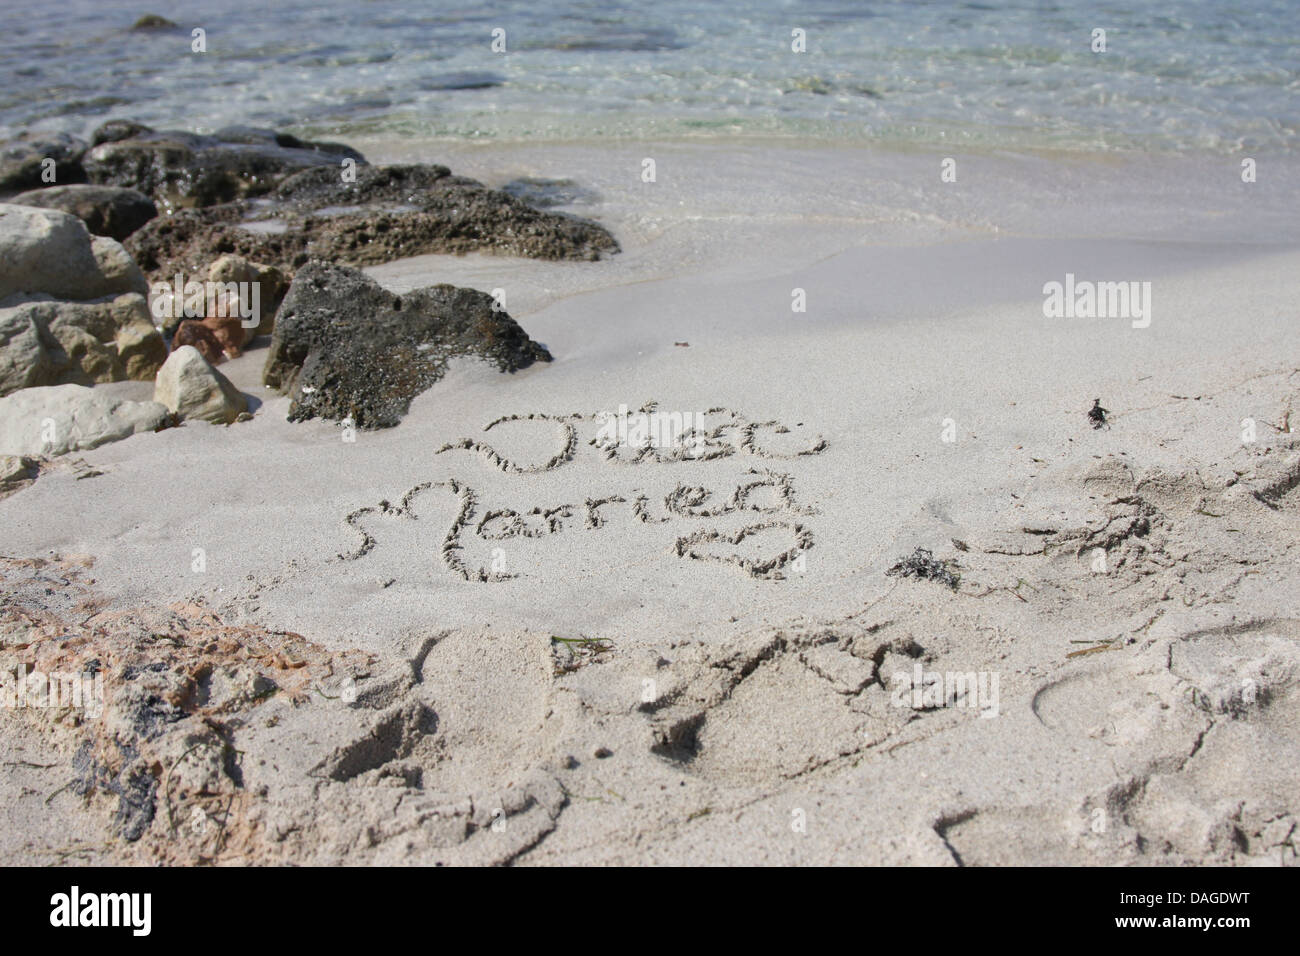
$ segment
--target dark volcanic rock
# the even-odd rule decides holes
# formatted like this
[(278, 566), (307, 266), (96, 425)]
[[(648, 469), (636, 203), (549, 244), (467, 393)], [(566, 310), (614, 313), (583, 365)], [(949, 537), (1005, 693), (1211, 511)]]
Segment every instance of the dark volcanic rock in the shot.
[(499, 74), (485, 71), (458, 71), (449, 73), (439, 74), (425, 78), (416, 82), (416, 87), (422, 90), (444, 90), (449, 91), (482, 89), (502, 86), (506, 81), (505, 77)]
[(336, 167), (343, 158), (352, 158), (360, 165), (366, 165), (366, 160), (361, 153), (344, 144), (322, 141), (305, 141), (288, 134), (265, 128), (238, 125), (221, 128), (213, 134), (213, 138), (223, 143), (259, 146), (270, 148), (278, 147), (287, 150), (306, 150), (334, 157), (331, 161)]
[(160, 15), (154, 14), (147, 14), (140, 17), (130, 29), (137, 31), (158, 30), (173, 30), (178, 29), (178, 25), (172, 21)]
[(504, 311), (493, 311), (494, 300), (485, 293), (444, 284), (418, 289), (401, 296), (390, 293), (357, 270), (313, 261), (299, 271), (278, 313), (263, 382), (293, 397), (288, 419), (298, 421), (318, 417), (340, 420), (350, 418), (359, 427), (374, 428), (395, 426), (408, 410), (412, 399), (443, 376), (450, 356), (478, 355), (507, 373), (552, 358), (546, 349), (532, 340)]
[(133, 121), (117, 119), (109, 121), (101, 125), (92, 135), (92, 146), (98, 146), (104, 143), (121, 141), (143, 133), (153, 132), (148, 126)]
[(326, 170), (306, 170), (287, 177), (277, 188), (272, 198), (278, 204), (277, 211), (288, 209), (304, 214), (327, 208), (346, 208), (358, 203), (406, 203), (417, 207), (431, 191), (445, 188), (452, 184), (466, 184), (482, 187), (476, 181), (463, 177), (452, 177), (449, 167), (437, 164), (374, 166), (356, 169), (356, 183), (346, 183)]
[(273, 189), (286, 175), (313, 166), (328, 166), (336, 177), (343, 159), (353, 159), (358, 165), (366, 163), (360, 153), (338, 144), (306, 142), (274, 131), (237, 126), (209, 137), (180, 131), (159, 131), (115, 120), (95, 132), (96, 145), (83, 159), (86, 175), (92, 183), (136, 189), (152, 197), (163, 210), (208, 206), (261, 195)]
[[(82, 162), (88, 146), (84, 141), (67, 134), (25, 134), (0, 148), (0, 194), (41, 188), (50, 185), (87, 182)], [(55, 183), (42, 180), (43, 162), (46, 158), (54, 160)]]
[(229, 203), (203, 210), (186, 210), (151, 223), (131, 237), (128, 247), (144, 271), (166, 275), (200, 270), (213, 253), (233, 253), (292, 272), (313, 257), (364, 267), (422, 254), (485, 251), (547, 259), (596, 259), (619, 250), (617, 242), (601, 225), (576, 217), (539, 210), (520, 200), (436, 165), (357, 166), (355, 183), (343, 183), (337, 169), (323, 167), (304, 170), (285, 178), (271, 195), (255, 202)]
[(9, 200), (15, 204), (58, 209), (76, 216), (84, 222), (92, 234), (112, 237), (120, 241), (157, 216), (157, 208), (151, 199), (135, 190), (117, 187), (74, 184), (46, 188), (22, 193)]

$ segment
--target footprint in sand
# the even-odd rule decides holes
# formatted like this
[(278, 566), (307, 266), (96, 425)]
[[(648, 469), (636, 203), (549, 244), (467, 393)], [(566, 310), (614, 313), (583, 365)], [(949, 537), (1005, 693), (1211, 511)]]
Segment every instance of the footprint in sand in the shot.
[[(566, 799), (556, 779), (546, 768), (560, 733), (555, 715), (553, 664), (549, 647), (534, 635), (489, 630), (448, 632), (410, 660), (411, 678), (399, 698), (362, 725), (362, 732), (324, 757), (312, 775), (327, 781), (320, 799), (334, 801), (356, 813), (369, 814), (363, 795), (368, 788), (391, 786), (403, 791), (397, 810), (364, 822), (378, 859), (392, 862), (433, 849), (448, 851), (450, 860), (504, 862), (531, 846), (552, 829)], [(458, 661), (452, 678), (434, 676), (445, 671), (425, 665), (439, 657)]]
[(656, 740), (653, 753), (690, 773), (727, 785), (772, 787), (844, 756), (860, 752), (869, 736), (880, 729), (872, 711), (888, 705), (873, 662), (856, 656), (822, 635), (800, 639), (779, 636), (731, 655), (710, 653), (669, 706), (650, 710)]
[[(1227, 716), (1248, 719), (1275, 719), (1277, 713), (1264, 717), (1272, 704), (1290, 696), (1300, 670), (1300, 625), (1290, 621), (1269, 621), (1196, 632), (1175, 640), (1166, 648), (1159, 646), (1126, 658), (1124, 649), (1098, 656), (1121, 658), (1080, 664), (1081, 669), (1040, 689), (1033, 699), (1033, 711), (1044, 725), (1064, 735), (1094, 739), (1112, 746), (1134, 746), (1161, 729), (1197, 734), (1204, 730), (1204, 716)], [(1168, 746), (1175, 749), (1181, 735), (1175, 734)]]

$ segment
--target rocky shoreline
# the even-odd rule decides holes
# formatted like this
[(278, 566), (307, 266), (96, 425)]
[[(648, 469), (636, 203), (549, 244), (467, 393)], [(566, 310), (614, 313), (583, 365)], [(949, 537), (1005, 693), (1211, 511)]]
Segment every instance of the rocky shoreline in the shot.
[[(359, 268), (423, 254), (480, 252), (537, 258), (594, 261), (620, 250), (611, 233), (595, 222), (540, 208), (508, 192), (495, 190), (437, 164), (370, 165), (362, 154), (344, 144), (306, 141), (274, 130), (235, 126), (204, 136), (115, 119), (97, 129), (89, 142), (70, 136), (23, 136), (0, 148), (0, 456), (10, 456), (4, 472), (27, 476), (22, 457), (52, 457), (195, 417), (227, 424), (247, 415), (248, 403), (215, 367), (261, 336), (272, 336), (263, 382), (292, 396), (290, 421), (323, 416), (365, 428), (397, 425), (412, 399), (439, 378), (452, 355), (479, 355), (506, 372), (551, 358), (493, 299), (481, 292), (441, 284), (395, 297), (361, 274)], [(157, 380), (155, 403), (110, 401), (92, 392), (98, 383)]]

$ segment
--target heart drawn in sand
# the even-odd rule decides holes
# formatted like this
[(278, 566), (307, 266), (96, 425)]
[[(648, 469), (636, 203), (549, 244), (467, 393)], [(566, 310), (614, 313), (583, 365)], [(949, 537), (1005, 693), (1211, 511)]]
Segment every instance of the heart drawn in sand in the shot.
[[(678, 539), (674, 547), (678, 556), (701, 560), (735, 564), (754, 577), (783, 579), (782, 569), (799, 559), (803, 552), (812, 546), (812, 533), (801, 524), (783, 521), (769, 521), (747, 526), (729, 534), (713, 529), (702, 529)], [(768, 557), (748, 556), (725, 547), (736, 548), (749, 545), (745, 550), (751, 550), (754, 537), (788, 543), (786, 548)]]

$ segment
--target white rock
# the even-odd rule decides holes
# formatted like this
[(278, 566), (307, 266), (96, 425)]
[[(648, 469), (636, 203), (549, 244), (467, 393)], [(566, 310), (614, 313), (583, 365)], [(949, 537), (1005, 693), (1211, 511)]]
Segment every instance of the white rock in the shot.
[(147, 295), (148, 289), (145, 279), (124, 248), (114, 240), (91, 236), (82, 221), (75, 216), (56, 210), (0, 203), (0, 300), (11, 300), (37, 293), (46, 293), (60, 299), (85, 300), (131, 292)]
[(85, 450), (141, 432), (159, 430), (170, 423), (171, 414), (165, 406), (155, 402), (133, 402), (109, 396), (93, 388), (70, 384), (54, 386), (26, 388), (0, 399), (0, 455), (55, 456), (78, 450)]
[(192, 346), (183, 346), (172, 353), (157, 374), (155, 387), (154, 400), (185, 419), (198, 419), (220, 424), (229, 424), (247, 409), (247, 400), (222, 373), (209, 364), (199, 351)]

